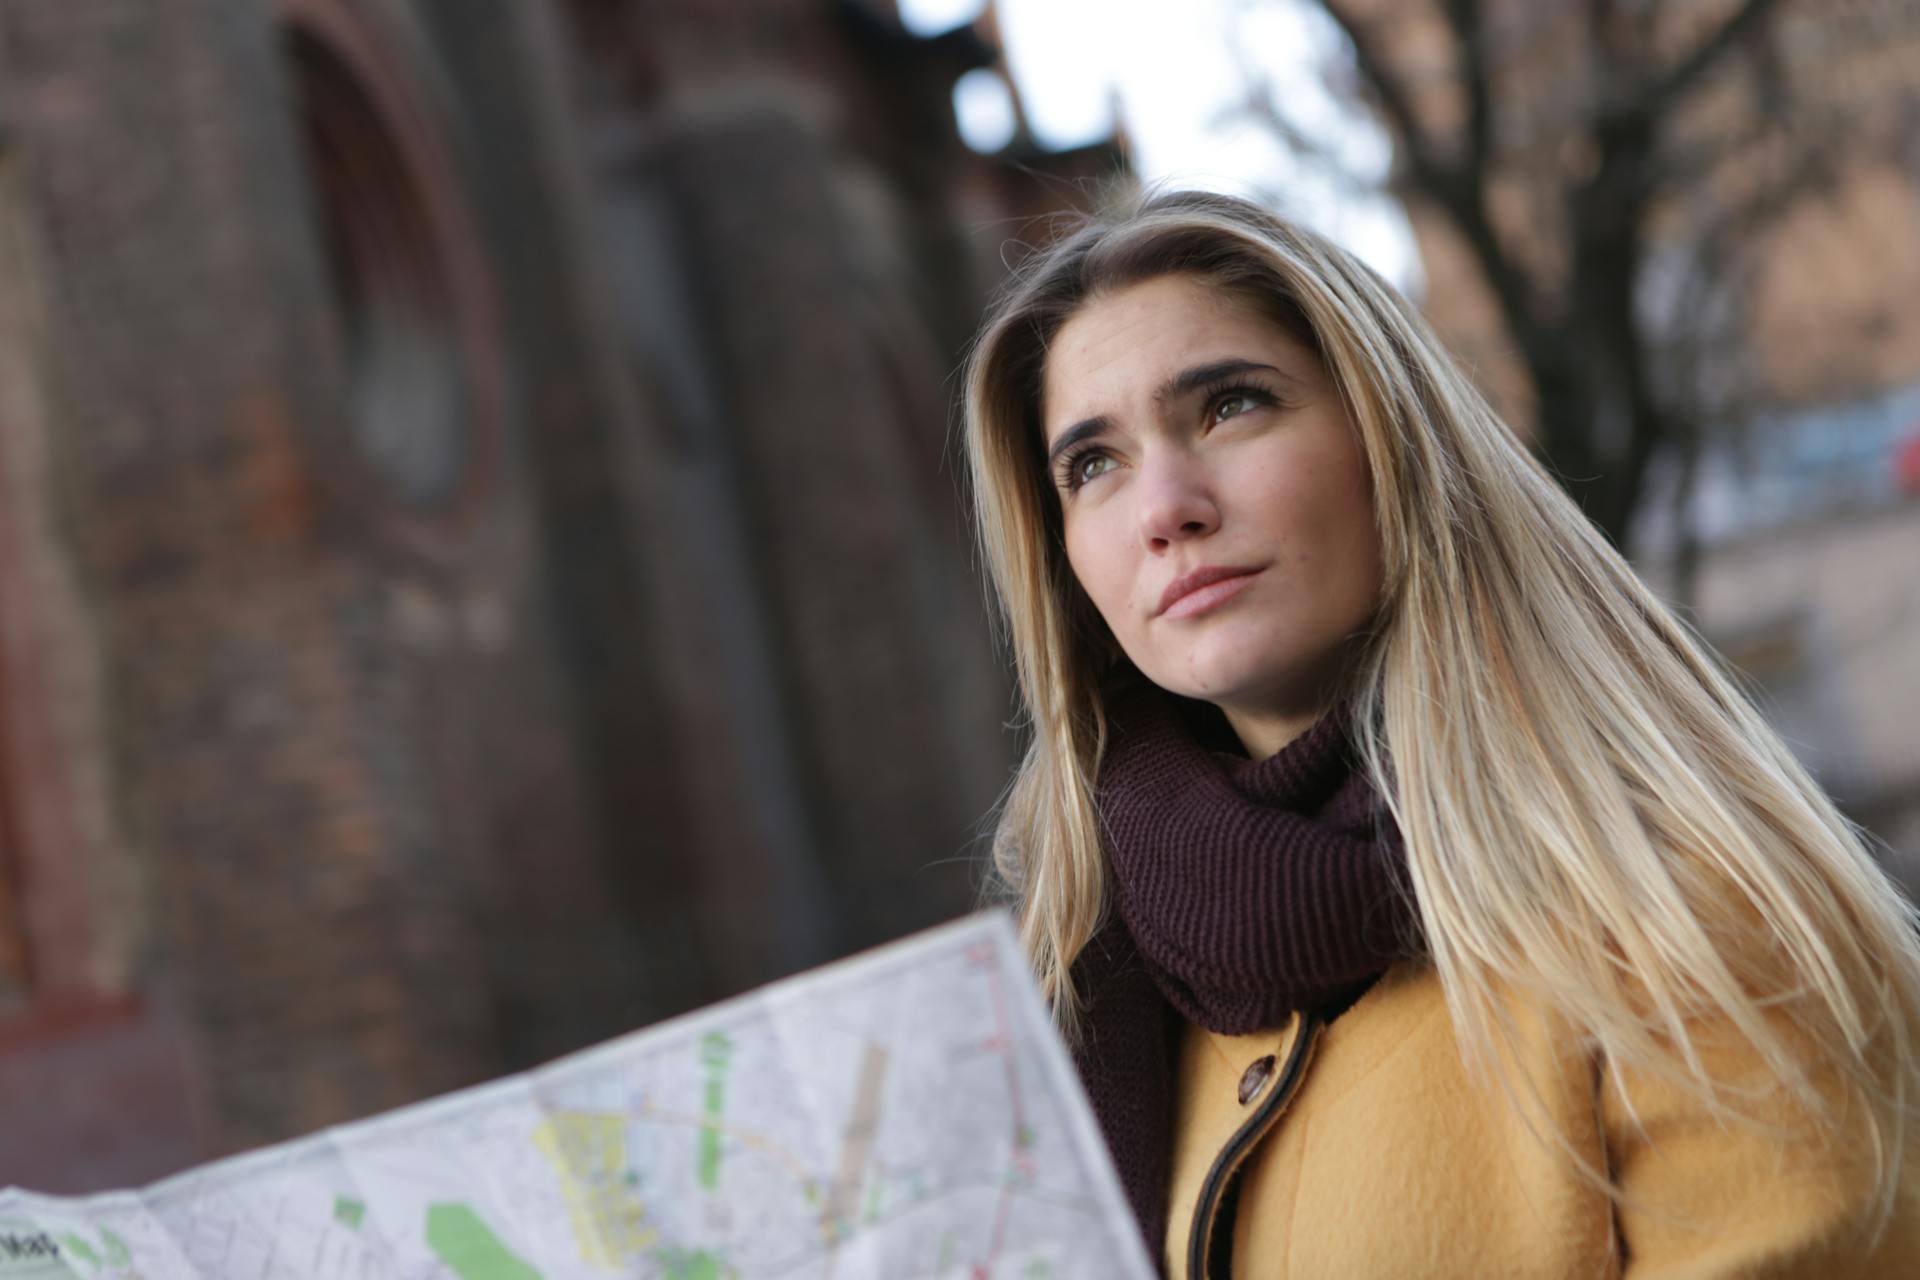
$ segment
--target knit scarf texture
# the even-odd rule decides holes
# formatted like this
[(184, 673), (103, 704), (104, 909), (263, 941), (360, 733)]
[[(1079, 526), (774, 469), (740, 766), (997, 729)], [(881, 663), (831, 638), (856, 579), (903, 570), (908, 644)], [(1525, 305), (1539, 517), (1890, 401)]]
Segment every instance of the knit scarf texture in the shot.
[(1232, 738), (1211, 708), (1181, 703), (1142, 681), (1108, 694), (1109, 739), (1097, 784), (1115, 908), (1073, 966), (1087, 1012), (1074, 1056), (1131, 1205), (1154, 1255), (1165, 1235), (1176, 1051), (1185, 1022), (1233, 1036), (1281, 1026), (1298, 1009), (1342, 1009), (1395, 960), (1413, 950), (1410, 897), (1402, 888), (1400, 840), (1352, 752), (1342, 711), (1332, 712), (1274, 756), (1257, 763), (1234, 751)]

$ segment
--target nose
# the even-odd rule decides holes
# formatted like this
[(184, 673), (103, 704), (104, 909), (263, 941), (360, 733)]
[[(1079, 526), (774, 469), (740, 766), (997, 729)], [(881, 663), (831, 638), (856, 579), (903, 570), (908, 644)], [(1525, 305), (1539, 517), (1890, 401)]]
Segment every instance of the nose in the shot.
[(1160, 554), (1190, 539), (1207, 536), (1219, 529), (1221, 514), (1206, 469), (1188, 455), (1164, 454), (1145, 463), (1135, 482), (1139, 500), (1137, 514), (1142, 543), (1151, 551)]

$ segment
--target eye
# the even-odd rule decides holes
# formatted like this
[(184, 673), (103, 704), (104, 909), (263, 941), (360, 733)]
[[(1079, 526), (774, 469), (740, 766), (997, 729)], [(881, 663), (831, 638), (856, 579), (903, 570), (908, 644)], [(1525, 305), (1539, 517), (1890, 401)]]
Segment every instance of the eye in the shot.
[(1220, 383), (1208, 388), (1203, 401), (1206, 407), (1206, 427), (1211, 428), (1229, 419), (1243, 415), (1252, 410), (1276, 406), (1280, 403), (1278, 396), (1266, 387), (1247, 381)]
[(1257, 406), (1259, 402), (1251, 392), (1235, 391), (1220, 396), (1213, 403), (1211, 421), (1217, 423), (1231, 417), (1244, 413)]
[(1096, 451), (1084, 454), (1072, 460), (1069, 471), (1070, 487), (1077, 488), (1109, 470), (1114, 464), (1114, 459), (1108, 454)]
[(1070, 496), (1078, 491), (1082, 486), (1118, 466), (1117, 459), (1105, 449), (1098, 446), (1082, 446), (1064, 455), (1057, 461), (1054, 481), (1063, 492)]

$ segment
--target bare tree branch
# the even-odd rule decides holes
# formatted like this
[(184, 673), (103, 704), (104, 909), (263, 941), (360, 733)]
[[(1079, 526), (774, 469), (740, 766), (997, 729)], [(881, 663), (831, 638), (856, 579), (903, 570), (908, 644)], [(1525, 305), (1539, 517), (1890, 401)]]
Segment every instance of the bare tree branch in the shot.
[[(1369, 24), (1362, 22), (1342, 0), (1323, 0), (1323, 7), (1350, 41), (1362, 79), (1380, 103), (1402, 148), (1416, 188), (1439, 203), (1472, 247), (1517, 341), (1528, 348), (1537, 342), (1539, 329), (1531, 287), (1508, 254), (1494, 230), (1484, 202), (1487, 169), (1442, 160), (1429, 135), (1416, 116), (1407, 87), (1382, 55)], [(1486, 94), (1483, 51), (1474, 57), (1482, 72), (1479, 93)]]
[(1334, 0), (1325, 0), (1324, 9), (1344, 33), (1354, 50), (1356, 65), (1365, 84), (1377, 99), (1417, 181), (1425, 188), (1449, 188), (1457, 181), (1450, 167), (1441, 161), (1427, 132), (1416, 115), (1409, 96), (1399, 76), (1388, 67), (1368, 25), (1360, 21), (1345, 4)]
[(1446, 0), (1443, 8), (1459, 48), (1463, 89), (1468, 99), (1466, 165), (1468, 172), (1485, 175), (1491, 151), (1492, 107), (1487, 52), (1487, 34), (1478, 0)]
[(1657, 118), (1670, 110), (1680, 97), (1691, 91), (1709, 70), (1741, 42), (1760, 27), (1778, 6), (1779, 0), (1745, 0), (1741, 7), (1715, 31), (1700, 42), (1693, 51), (1632, 104), (1631, 111), (1645, 118)]
[[(1877, 156), (1897, 155), (1905, 136), (1897, 124), (1892, 135), (1876, 130), (1866, 112), (1847, 109), (1816, 109), (1790, 99), (1756, 121), (1753, 127), (1734, 137), (1707, 140), (1686, 145), (1668, 143), (1654, 159), (1655, 182), (1668, 186), (1686, 179), (1701, 179), (1722, 165), (1768, 143), (1777, 141), (1792, 147), (1789, 157), (1770, 166), (1773, 177), (1755, 183), (1746, 194), (1718, 191), (1715, 198), (1722, 205), (1709, 234), (1696, 237), (1704, 246), (1711, 237), (1753, 238), (1800, 200), (1835, 185), (1844, 169)], [(1763, 172), (1749, 164), (1749, 172)]]
[[(1576, 9), (1522, 5), (1496, 7), (1492, 0), (1426, 0), (1421, 22), (1437, 21), (1457, 45), (1450, 65), (1464, 110), (1458, 123), (1440, 120), (1391, 36), (1405, 12), (1380, 0), (1318, 0), (1352, 47), (1353, 91), (1371, 102), (1397, 140), (1396, 185), (1451, 227), (1479, 268), (1532, 383), (1539, 450), (1593, 517), (1624, 545), (1655, 456), (1699, 447), (1701, 431), (1730, 431), (1751, 417), (1769, 393), (1764, 373), (1747, 358), (1751, 332), (1737, 298), (1752, 288), (1773, 226), (1876, 156), (1920, 156), (1920, 115), (1883, 90), (1851, 124), (1824, 83), (1803, 103), (1798, 76), (1767, 33), (1785, 9), (1779, 0), (1727, 0), (1707, 33), (1680, 48), (1657, 0), (1576, 0)], [(1730, 113), (1709, 120), (1687, 109), (1709, 81), (1734, 90)], [(1729, 81), (1720, 73), (1750, 50), (1750, 76)], [(1502, 216), (1544, 203), (1515, 226), (1494, 218), (1494, 195)], [(1650, 319), (1648, 303), (1665, 307), (1663, 320)], [(1666, 284), (1700, 292), (1659, 295)], [(1295, 137), (1296, 151), (1313, 152), (1310, 140)]]
[(1370, 195), (1378, 192), (1378, 183), (1353, 170), (1341, 155), (1323, 139), (1310, 134), (1289, 118), (1279, 104), (1274, 86), (1270, 81), (1256, 82), (1256, 77), (1249, 74), (1249, 91), (1239, 105), (1221, 112), (1217, 118), (1219, 122), (1246, 120), (1256, 123), (1303, 163), (1312, 167), (1323, 180), (1352, 195)]

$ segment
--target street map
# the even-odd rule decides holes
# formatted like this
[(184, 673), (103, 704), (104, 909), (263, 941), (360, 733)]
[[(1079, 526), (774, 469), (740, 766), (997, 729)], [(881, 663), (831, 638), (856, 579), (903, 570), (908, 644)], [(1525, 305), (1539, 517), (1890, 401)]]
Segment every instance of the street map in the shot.
[(181, 1174), (145, 1189), (72, 1199), (0, 1190), (0, 1280), (730, 1280), (1112, 1280), (1151, 1280), (1154, 1275), (1076, 1077), (1033, 985), (1006, 915), (977, 915), (500, 1081)]

